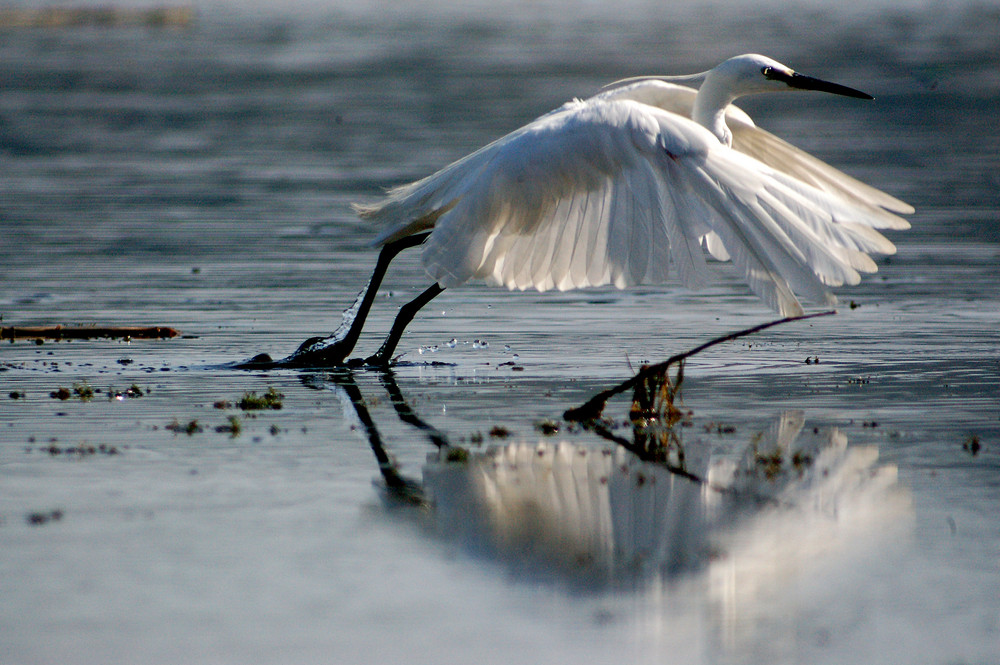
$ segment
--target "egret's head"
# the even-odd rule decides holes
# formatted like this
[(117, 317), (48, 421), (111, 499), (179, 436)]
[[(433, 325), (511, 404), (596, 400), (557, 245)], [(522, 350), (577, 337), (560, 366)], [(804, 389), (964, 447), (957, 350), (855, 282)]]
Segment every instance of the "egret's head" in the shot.
[(812, 90), (863, 99), (873, 99), (870, 95), (848, 87), (797, 73), (790, 68), (770, 58), (757, 54), (744, 54), (725, 61), (711, 71), (712, 77), (727, 88), (734, 98), (748, 94), (789, 90)]

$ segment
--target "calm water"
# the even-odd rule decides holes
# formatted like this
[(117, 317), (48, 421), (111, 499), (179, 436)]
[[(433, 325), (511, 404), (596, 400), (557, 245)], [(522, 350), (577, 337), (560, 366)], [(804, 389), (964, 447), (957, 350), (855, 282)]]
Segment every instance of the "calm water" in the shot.
[[(488, 6), (325, 9), (304, 5), (284, 17), (207, 4), (190, 30), (99, 29), (0, 30), (0, 309), (4, 324), (173, 325), (184, 337), (161, 341), (19, 342), (0, 346), (0, 646), (3, 663), (466, 663), (470, 662), (831, 663), (995, 663), (1000, 661), (1000, 137), (995, 129), (1000, 86), (1000, 10), (992, 6), (781, 12), (745, 6), (726, 19), (692, 7), (675, 14), (639, 1), (618, 7), (499, 3)], [(746, 50), (764, 52), (798, 69), (874, 93), (874, 104), (805, 94), (747, 100), (743, 106), (766, 128), (917, 207), (912, 230), (892, 236), (900, 251), (859, 287), (842, 290), (839, 315), (776, 329), (704, 352), (686, 366), (683, 397), (690, 414), (660, 462), (561, 421), (563, 411), (651, 362), (772, 317), (723, 266), (717, 285), (696, 295), (675, 286), (538, 295), (471, 285), (442, 294), (414, 323), (400, 345), (407, 362), (386, 376), (237, 372), (223, 365), (262, 352), (284, 356), (306, 337), (331, 331), (371, 269), (370, 230), (354, 219), (348, 203), (369, 200), (385, 187), (420, 177), (565, 101), (628, 74), (697, 72)], [(373, 350), (399, 304), (428, 284), (411, 256), (390, 273), (359, 352)], [(398, 469), (429, 501), (422, 506), (400, 504), (382, 489), (365, 422), (373, 426)], [(464, 463), (440, 459), (426, 432), (398, 418), (399, 398), (438, 435), (470, 451)], [(212, 405), (273, 387), (284, 395), (282, 410), (251, 413)], [(53, 399), (48, 393), (85, 382), (99, 391), (91, 401)], [(134, 384), (149, 392), (140, 398), (107, 399)], [(621, 423), (629, 404), (620, 398), (605, 413)], [(239, 436), (215, 430), (239, 418)], [(538, 429), (543, 420), (560, 424), (554, 436)], [(173, 431), (196, 420), (201, 432)], [(630, 428), (612, 433), (634, 445)]]

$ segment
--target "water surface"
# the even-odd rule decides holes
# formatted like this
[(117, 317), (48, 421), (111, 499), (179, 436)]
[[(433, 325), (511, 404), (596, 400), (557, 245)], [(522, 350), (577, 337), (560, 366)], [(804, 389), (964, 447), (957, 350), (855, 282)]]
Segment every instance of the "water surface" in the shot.
[[(487, 8), (320, 9), (305, 5), (285, 16), (206, 5), (188, 31), (85, 28), (0, 31), (0, 305), (4, 324), (173, 325), (183, 336), (159, 341), (17, 342), (0, 346), (0, 636), (7, 662), (417, 662), (991, 663), (1000, 658), (1000, 390), (1000, 251), (996, 111), (1000, 13), (993, 6), (774, 11), (753, 7), (722, 21), (694, 8), (672, 16), (637, 2), (616, 11), (545, 4), (530, 12), (500, 3)], [(414, 414), (471, 455), (463, 466), (442, 461), (425, 431), (399, 420), (384, 376), (238, 372), (225, 365), (261, 352), (284, 356), (307, 337), (332, 331), (372, 267), (371, 231), (353, 217), (348, 203), (372, 200), (385, 187), (421, 177), (552, 108), (625, 75), (698, 71), (745, 50), (764, 52), (800, 70), (873, 93), (874, 104), (805, 94), (747, 100), (743, 105), (762, 126), (918, 208), (910, 231), (892, 235), (900, 250), (859, 286), (842, 290), (840, 313), (713, 348), (687, 363), (683, 395), (690, 425), (677, 427), (666, 465), (561, 421), (562, 412), (630, 374), (630, 369), (773, 317), (723, 265), (718, 283), (698, 294), (673, 286), (547, 294), (511, 293), (474, 284), (445, 292), (416, 319), (399, 347), (405, 359), (391, 378)], [(414, 257), (403, 257), (388, 277), (358, 352), (375, 350), (397, 307), (428, 285)], [(431, 504), (402, 505), (378, 487), (378, 464), (348, 389), (358, 391), (388, 454)], [(273, 387), (284, 395), (282, 410), (251, 413), (212, 405)], [(91, 401), (53, 399), (50, 392), (85, 383), (99, 391)], [(672, 471), (679, 449), (697, 483)], [(762, 461), (778, 451), (786, 465), (775, 476)], [(619, 398), (606, 415), (623, 422), (629, 403)], [(136, 383), (142, 398), (107, 399)], [(224, 430), (231, 415), (242, 424), (238, 437)], [(551, 437), (537, 427), (546, 420), (561, 428)]]

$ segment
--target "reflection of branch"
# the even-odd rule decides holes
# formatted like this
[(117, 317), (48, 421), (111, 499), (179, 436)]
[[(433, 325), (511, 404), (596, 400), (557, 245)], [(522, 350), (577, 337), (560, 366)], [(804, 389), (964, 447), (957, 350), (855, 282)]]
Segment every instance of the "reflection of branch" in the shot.
[(654, 375), (662, 374), (670, 365), (684, 360), (712, 346), (762, 331), (768, 328), (781, 324), (835, 314), (834, 309), (822, 312), (801, 316), (784, 318), (732, 333), (713, 339), (685, 352), (672, 356), (663, 362), (641, 368), (634, 376), (612, 388), (599, 393), (582, 405), (564, 412), (564, 419), (577, 422), (588, 422), (599, 418), (608, 400), (612, 397), (633, 388), (640, 382)]
[(705, 479), (686, 470), (682, 460), (681, 464), (673, 464), (666, 457), (664, 447), (657, 443), (653, 447), (641, 445), (640, 441), (645, 435), (640, 435), (639, 428), (633, 428), (633, 441), (614, 434), (601, 421), (595, 421), (589, 424), (588, 428), (603, 438), (624, 448), (640, 460), (647, 463), (657, 465), (662, 467), (672, 474), (680, 476), (699, 484), (708, 484)]

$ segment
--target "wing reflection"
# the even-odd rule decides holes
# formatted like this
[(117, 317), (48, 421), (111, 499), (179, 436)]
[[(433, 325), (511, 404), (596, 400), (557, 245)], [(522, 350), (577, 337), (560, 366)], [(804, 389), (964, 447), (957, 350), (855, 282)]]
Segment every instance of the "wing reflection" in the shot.
[(707, 543), (702, 484), (673, 473), (663, 466), (645, 462), (624, 448), (594, 448), (566, 442), (515, 443), (472, 454), (462, 463), (448, 461), (447, 450), (430, 454), (423, 470), (423, 487), (434, 509), (435, 528), (443, 535), (458, 539), (474, 551), (491, 555), (528, 576), (556, 575), (591, 586), (618, 583), (661, 573), (668, 575), (699, 566), (706, 559)]
[(425, 506), (424, 515), (436, 534), (472, 554), (499, 562), (519, 579), (554, 581), (589, 590), (624, 587), (676, 579), (707, 567), (711, 583), (726, 607), (738, 606), (740, 598), (774, 582), (774, 576), (831, 546), (830, 531), (891, 522), (909, 509), (905, 500), (897, 500), (895, 467), (879, 464), (875, 448), (851, 447), (838, 429), (806, 429), (801, 411), (782, 412), (768, 430), (756, 436), (745, 449), (730, 456), (710, 456), (705, 445), (685, 447), (667, 430), (651, 438), (649, 429), (637, 430), (631, 439), (608, 436), (612, 443), (588, 446), (567, 441), (518, 442), (473, 452), (450, 444), (444, 434), (423, 421), (409, 408), (389, 372), (381, 378), (399, 418), (424, 432), (436, 449), (427, 456), (420, 481), (403, 478), (387, 453), (351, 373), (345, 370), (322, 380), (312, 377), (313, 387), (332, 387), (342, 395), (345, 409), (360, 421), (381, 469), (387, 500)]

